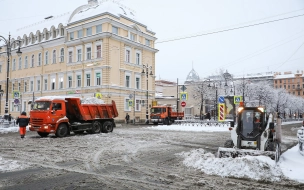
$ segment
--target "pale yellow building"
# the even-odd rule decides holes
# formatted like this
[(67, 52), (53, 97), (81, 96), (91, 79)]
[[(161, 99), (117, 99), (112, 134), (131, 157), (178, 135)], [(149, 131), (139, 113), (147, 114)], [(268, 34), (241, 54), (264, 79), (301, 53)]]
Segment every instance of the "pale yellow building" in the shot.
[[(64, 96), (92, 97), (97, 93), (101, 93), (103, 100), (107, 103), (115, 100), (119, 113), (117, 120), (122, 121), (128, 112), (132, 119), (136, 117), (136, 121), (145, 120), (146, 114), (147, 83), (146, 74), (142, 73), (144, 64), (149, 66), (148, 72), (155, 74), (155, 54), (158, 50), (154, 48), (156, 38), (155, 33), (149, 30), (146, 25), (137, 21), (134, 11), (114, 1), (106, 0), (101, 1), (93, 0), (88, 0), (87, 4), (79, 7), (72, 12), (46, 18), (42, 21), (19, 29), (15, 32), (11, 32), (13, 40), (20, 40), (22, 54), (19, 58), (15, 53), (18, 48), (15, 44), (10, 58), (9, 83), (9, 111), (13, 116), (17, 116), (21, 110), (30, 111), (29, 102), (35, 97), (59, 95)], [(7, 59), (5, 46), (1, 43), (0, 58), (0, 83), (2, 90), (6, 90)], [(155, 86), (155, 78), (149, 75), (148, 82), (149, 98), (149, 108), (154, 98)], [(13, 91), (20, 91), (20, 104), (14, 104)], [(1, 98), (1, 115), (4, 115), (5, 99), (5, 92)], [(128, 105), (133, 98), (134, 108)]]

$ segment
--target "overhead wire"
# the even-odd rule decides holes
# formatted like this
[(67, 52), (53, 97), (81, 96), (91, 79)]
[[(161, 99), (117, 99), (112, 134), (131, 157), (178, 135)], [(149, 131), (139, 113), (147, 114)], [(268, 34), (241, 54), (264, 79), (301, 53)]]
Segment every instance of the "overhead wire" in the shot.
[(178, 41), (180, 40), (193, 38), (203, 36), (215, 34), (220, 33), (236, 30), (242, 29), (250, 27), (262, 25), (271, 23), (281, 21), (295, 18), (304, 16), (304, 14), (299, 14), (301, 15), (297, 15), (283, 18), (269, 21), (262, 22), (254, 24), (247, 25), (238, 27), (230, 28), (222, 30), (220, 30), (212, 32), (205, 33), (189, 36), (178, 38), (170, 40), (166, 40), (158, 42), (155, 42), (155, 44), (165, 43), (174, 41)]

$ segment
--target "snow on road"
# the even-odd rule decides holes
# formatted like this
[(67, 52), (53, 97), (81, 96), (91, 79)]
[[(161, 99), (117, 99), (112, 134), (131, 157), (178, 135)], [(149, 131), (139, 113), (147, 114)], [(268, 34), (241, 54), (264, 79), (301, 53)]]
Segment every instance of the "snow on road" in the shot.
[[(277, 166), (274, 161), (267, 157), (263, 156), (247, 156), (240, 158), (217, 158), (214, 154), (207, 152), (203, 149), (196, 149), (189, 152), (182, 152), (176, 155), (183, 158), (183, 163), (188, 167), (192, 167), (200, 170), (207, 174), (214, 175), (218, 175), (224, 177), (249, 178), (249, 179), (271, 181), (279, 181), (288, 178), (304, 184), (304, 177), (302, 174), (304, 170), (304, 163), (303, 165), (304, 158), (298, 151), (298, 145), (282, 154), (281, 158)], [(229, 130), (227, 126), (190, 126), (170, 125), (171, 126), (162, 125), (158, 126), (148, 127), (145, 129), (154, 130), (168, 130), (183, 131), (206, 132), (224, 132)], [(0, 172), (5, 172), (21, 170), (30, 166), (28, 164), (12, 160), (7, 160), (1, 157), (1, 152), (0, 154)], [(0, 133), (17, 132), (19, 127), (1, 128), (0, 126)], [(91, 136), (85, 136), (84, 138), (91, 138)]]

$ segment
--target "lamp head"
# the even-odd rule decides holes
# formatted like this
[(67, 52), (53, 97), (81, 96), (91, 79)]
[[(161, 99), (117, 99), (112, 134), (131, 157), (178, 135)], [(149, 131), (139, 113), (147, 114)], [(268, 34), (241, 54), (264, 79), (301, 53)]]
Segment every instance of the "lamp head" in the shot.
[(152, 70), (149, 75), (152, 76), (153, 76)]
[(20, 51), (20, 47), (19, 47), (16, 53), (17, 53), (18, 56), (21, 56), (22, 54), (21, 49)]
[(142, 73), (143, 74), (145, 74), (145, 70), (143, 68)]

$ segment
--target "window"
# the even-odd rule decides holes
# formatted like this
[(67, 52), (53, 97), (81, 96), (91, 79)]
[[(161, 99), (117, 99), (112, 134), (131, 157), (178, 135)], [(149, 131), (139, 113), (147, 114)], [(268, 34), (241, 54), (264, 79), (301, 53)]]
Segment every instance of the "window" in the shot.
[(61, 76), (59, 80), (60, 80), (59, 87), (61, 89), (63, 89), (63, 77)]
[(275, 80), (275, 84), (277, 84), (277, 80)]
[(68, 88), (71, 88), (72, 86), (72, 76), (68, 76)]
[(31, 64), (32, 69), (34, 66), (34, 57), (36, 56), (32, 55)]
[(129, 99), (125, 99), (125, 104), (124, 108), (125, 106), (125, 111), (131, 111), (131, 107), (129, 107)]
[(136, 41), (136, 35), (132, 33), (130, 33), (130, 40), (135, 41)]
[(100, 58), (101, 58), (101, 45), (97, 45), (96, 47), (97, 51), (97, 56), (95, 57)]
[(91, 47), (87, 47), (86, 51), (87, 49), (87, 60), (90, 60), (91, 58)]
[(62, 48), (60, 52), (60, 62), (64, 62), (64, 48)]
[(47, 87), (47, 79), (44, 79), (44, 90), (45, 90), (49, 89)]
[(49, 64), (48, 63), (48, 52), (46, 52), (45, 55), (45, 65)]
[(55, 64), (56, 62), (56, 50), (53, 50), (53, 59), (52, 63)]
[(55, 90), (55, 78), (52, 79), (51, 88), (53, 90)]
[(70, 35), (70, 40), (74, 40), (74, 32), (71, 32)]
[(140, 56), (141, 58), (140, 53), (136, 53), (136, 64), (139, 65), (140, 65)]
[(61, 28), (61, 36), (65, 35), (64, 34), (64, 28)]
[(286, 85), (284, 85), (284, 89), (286, 89)]
[(136, 89), (140, 89), (140, 78), (138, 77), (136, 77)]
[(145, 45), (148, 46), (150, 46), (150, 40), (146, 39), (145, 41)]
[(112, 33), (118, 35), (118, 27), (112, 26)]
[(39, 53), (38, 56), (38, 66), (41, 66), (41, 53)]
[(126, 87), (128, 87), (129, 89), (130, 85), (130, 76), (127, 75), (125, 78), (125, 83)]
[(12, 70), (16, 70), (16, 59), (13, 60), (13, 65)]
[(302, 87), (304, 90), (304, 83)]
[(78, 33), (78, 38), (82, 38), (83, 36), (83, 32), (84, 31), (80, 30), (76, 33)]
[(96, 33), (101, 33), (102, 31), (102, 25), (97, 25), (96, 28)]
[(298, 95), (300, 96), (300, 91), (298, 91)]
[(96, 85), (101, 85), (101, 73), (96, 73)]
[(92, 34), (92, 27), (88, 28), (87, 27), (86, 32), (87, 36), (91, 36)]
[[(21, 83), (18, 83), (18, 91), (21, 91)], [(13, 86), (13, 91), (14, 89), (14, 84)]]
[(72, 63), (72, 53), (73, 55), (72, 51), (69, 51), (69, 63)]
[(30, 81), (30, 91), (33, 92), (34, 90), (34, 85), (33, 81)]
[(37, 80), (37, 91), (40, 91), (40, 80)]
[(90, 82), (91, 78), (90, 80), (90, 74), (86, 74), (86, 79), (87, 83), (86, 86), (90, 86)]
[(292, 85), (292, 89), (295, 89), (295, 85)]
[(126, 60), (124, 60), (128, 63), (130, 63), (130, 50), (126, 50)]
[(81, 75), (77, 75), (77, 87), (81, 87)]
[(135, 111), (141, 111), (140, 106), (140, 100), (135, 100)]
[(24, 82), (24, 92), (27, 92), (27, 82)]
[(19, 70), (21, 70), (22, 66), (22, 58), (20, 56), (19, 61)]
[(77, 52), (77, 61), (80, 62), (81, 62), (82, 58), (82, 54), (81, 49), (78, 49)]
[(25, 63), (24, 68), (28, 68), (28, 57), (26, 55), (25, 59)]

